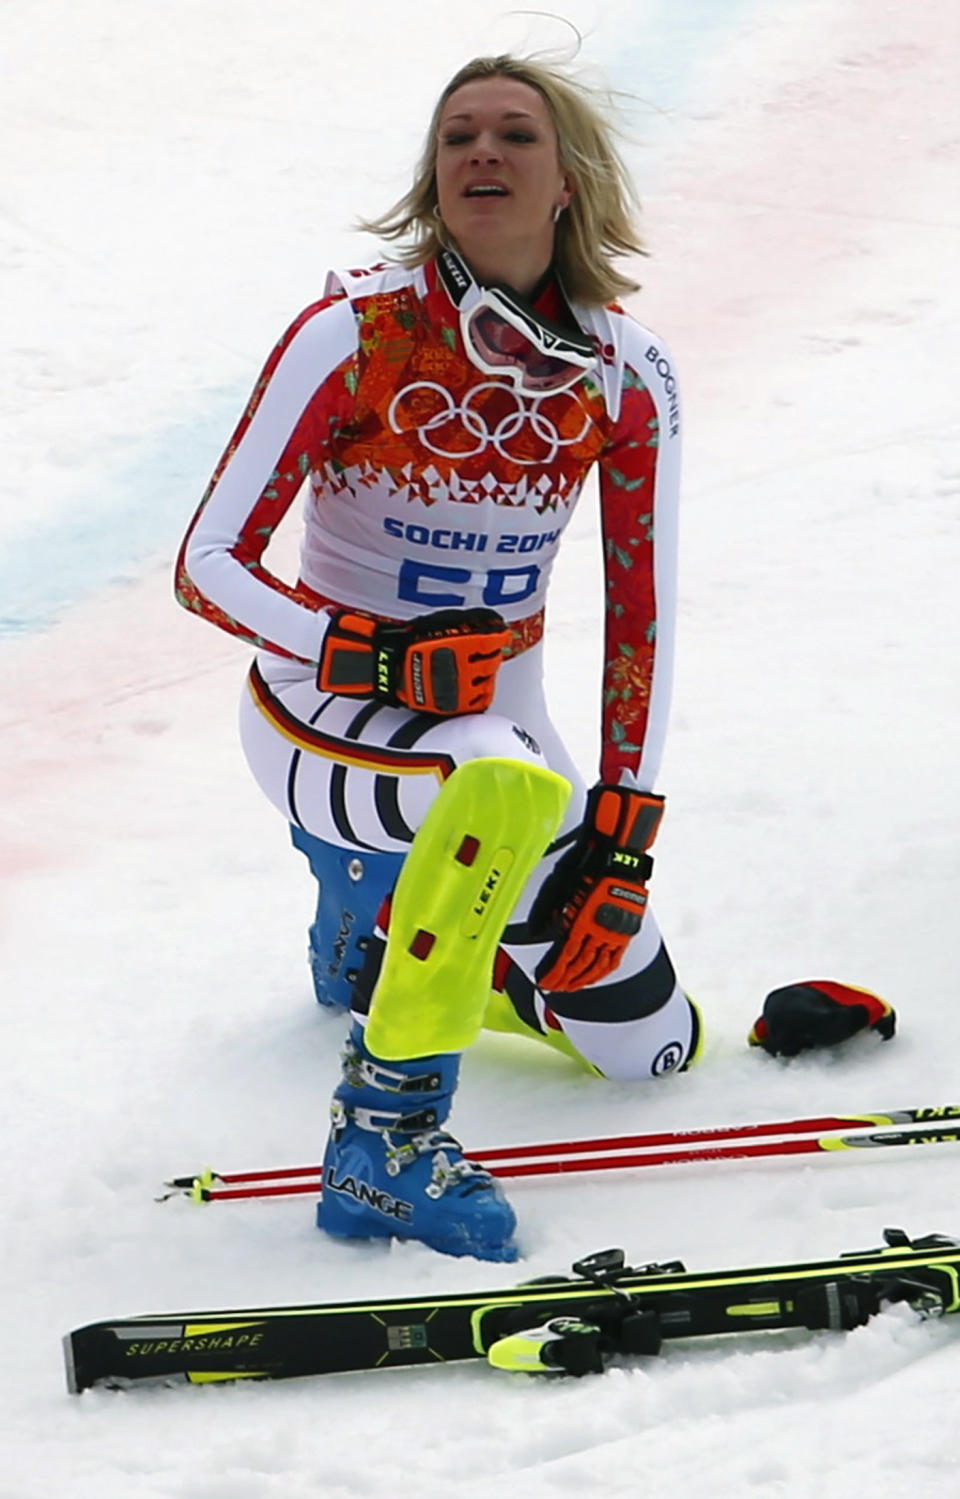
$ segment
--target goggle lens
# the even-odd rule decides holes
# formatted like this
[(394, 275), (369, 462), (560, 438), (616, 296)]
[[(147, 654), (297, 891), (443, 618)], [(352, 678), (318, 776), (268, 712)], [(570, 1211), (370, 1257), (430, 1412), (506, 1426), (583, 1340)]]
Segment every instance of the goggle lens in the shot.
[[(517, 388), (535, 394), (565, 390), (575, 385), (595, 363), (595, 355), (590, 347), (574, 348), (563, 346), (563, 341), (545, 331), (540, 336), (522, 315), (494, 301), (496, 293), (484, 292), (478, 305), (462, 315), (461, 323), (465, 345), (472, 360), (483, 372), (508, 377)], [(544, 348), (547, 339), (561, 347), (552, 349)]]

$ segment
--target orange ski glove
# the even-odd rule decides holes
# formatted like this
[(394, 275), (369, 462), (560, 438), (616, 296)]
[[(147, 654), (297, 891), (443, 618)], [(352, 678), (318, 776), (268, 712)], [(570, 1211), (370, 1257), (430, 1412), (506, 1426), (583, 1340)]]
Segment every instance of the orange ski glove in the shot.
[(497, 674), (510, 633), (501, 616), (489, 608), (439, 610), (404, 622), (382, 621), (346, 610), (333, 613), (322, 644), (317, 681), (320, 690), (348, 696), (377, 699), (391, 705), (442, 716), (484, 712), (493, 701)]
[(556, 939), (537, 967), (536, 978), (541, 990), (570, 992), (600, 981), (616, 969), (630, 940), (639, 931), (647, 902), (647, 885), (654, 863), (648, 851), (655, 839), (664, 810), (664, 798), (649, 793), (600, 783), (589, 792), (585, 816), (574, 845), (558, 862), (535, 899), (529, 919), (530, 935), (536, 940)]

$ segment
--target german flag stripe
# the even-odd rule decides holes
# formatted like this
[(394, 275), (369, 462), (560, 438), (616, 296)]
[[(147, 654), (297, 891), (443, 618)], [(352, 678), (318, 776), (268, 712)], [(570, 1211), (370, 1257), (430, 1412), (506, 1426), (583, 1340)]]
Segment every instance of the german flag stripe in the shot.
[(450, 755), (416, 751), (407, 751), (358, 743), (354, 740), (326, 733), (305, 723), (292, 714), (270, 690), (255, 663), (249, 673), (248, 686), (256, 707), (278, 732), (299, 750), (333, 760), (340, 764), (392, 775), (434, 775), (441, 784), (452, 774), (457, 764)]

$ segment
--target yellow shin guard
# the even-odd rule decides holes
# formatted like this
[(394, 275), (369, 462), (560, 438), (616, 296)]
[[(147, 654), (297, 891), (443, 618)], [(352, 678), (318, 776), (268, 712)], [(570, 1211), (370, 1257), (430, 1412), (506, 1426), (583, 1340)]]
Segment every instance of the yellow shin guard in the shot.
[(370, 1052), (386, 1061), (460, 1051), (475, 1041), (483, 1024), (497, 944), (523, 888), (561, 822), (571, 791), (569, 781), (547, 769), (508, 759), (487, 758), (464, 763), (446, 781), (413, 840), (393, 894), (388, 938), (364, 1036)]

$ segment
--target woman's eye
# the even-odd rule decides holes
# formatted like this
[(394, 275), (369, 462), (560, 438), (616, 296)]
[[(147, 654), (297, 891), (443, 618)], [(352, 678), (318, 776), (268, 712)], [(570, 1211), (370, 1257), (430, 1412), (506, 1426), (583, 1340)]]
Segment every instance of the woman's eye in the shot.
[[(469, 131), (457, 131), (441, 135), (440, 142), (443, 146), (455, 148), (471, 143), (475, 137), (474, 133)], [(502, 138), (511, 144), (532, 144), (536, 142), (537, 137), (530, 131), (523, 129), (512, 129), (504, 132)]]

